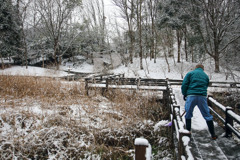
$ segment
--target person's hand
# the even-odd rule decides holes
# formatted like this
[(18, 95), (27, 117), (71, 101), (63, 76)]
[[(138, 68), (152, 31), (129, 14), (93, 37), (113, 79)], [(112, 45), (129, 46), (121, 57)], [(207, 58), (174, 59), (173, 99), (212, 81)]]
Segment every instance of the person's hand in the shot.
[(186, 101), (186, 97), (188, 96), (184, 95), (183, 97), (184, 101)]

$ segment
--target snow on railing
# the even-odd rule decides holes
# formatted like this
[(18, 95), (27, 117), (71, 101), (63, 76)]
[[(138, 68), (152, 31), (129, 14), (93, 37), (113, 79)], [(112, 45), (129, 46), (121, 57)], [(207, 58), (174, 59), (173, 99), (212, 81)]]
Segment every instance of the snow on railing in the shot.
[[(183, 159), (187, 157), (187, 159), (193, 159), (191, 152), (189, 148), (188, 143), (184, 142), (185, 138), (190, 136), (190, 132), (184, 129), (184, 123), (180, 114), (180, 107), (177, 103), (171, 87), (171, 85), (181, 85), (182, 80), (147, 79), (137, 78), (124, 78), (124, 75), (98, 75), (91, 78), (85, 78), (85, 88), (88, 96), (88, 89), (91, 87), (102, 88), (103, 93), (109, 89), (107, 88), (123, 88), (128, 89), (126, 88), (137, 89), (142, 89), (146, 90), (148, 88), (154, 90), (154, 89), (163, 91), (163, 98), (168, 106), (171, 117), (172, 131), (175, 131), (178, 142), (178, 151), (179, 151), (178, 155), (179, 159)], [(234, 113), (231, 108), (224, 106), (211, 97), (209, 97), (208, 100), (210, 107), (211, 111), (225, 124), (226, 132), (226, 136), (232, 135), (232, 131), (240, 139), (240, 134), (238, 130), (233, 126), (233, 120), (240, 124), (240, 116)], [(226, 82), (227, 83), (219, 82), (210, 82), (210, 87), (218, 87), (216, 86), (222, 87), (222, 85), (212, 85), (214, 84), (223, 84), (230, 85), (230, 87), (237, 87), (240, 83)], [(218, 114), (216, 110), (213, 110), (212, 105), (217, 106), (225, 115), (225, 119), (219, 114)]]
[[(208, 97), (208, 103), (210, 110), (215, 114), (217, 118), (221, 120), (221, 122), (225, 124), (225, 136), (227, 137), (232, 136), (232, 132), (233, 133), (239, 138), (240, 138), (240, 131), (235, 128), (233, 123), (234, 121), (239, 124), (240, 124), (240, 116), (233, 112), (233, 109), (230, 107), (226, 107), (221, 104), (211, 97)], [(217, 108), (222, 112), (216, 111), (218, 110), (213, 108), (213, 107)], [(224, 114), (224, 118), (223, 116)]]
[(168, 100), (170, 109), (171, 113), (170, 112), (172, 124), (172, 135), (174, 135), (173, 131), (174, 132), (175, 130), (177, 140), (178, 140), (177, 144), (178, 148), (178, 152), (177, 155), (178, 159), (183, 160), (187, 159), (188, 160), (192, 160), (194, 159), (190, 149), (189, 143), (191, 134), (189, 131), (184, 128), (184, 123), (182, 119), (182, 115), (180, 115), (180, 107), (177, 103), (175, 99), (175, 96), (171, 87), (171, 83), (167, 80), (167, 89), (169, 92), (169, 100)]
[(141, 77), (135, 78), (124, 78), (124, 74), (119, 74), (121, 75), (96, 75), (91, 77), (85, 78), (85, 88), (87, 96), (88, 94), (88, 90), (91, 88), (101, 88), (104, 94), (109, 88), (114, 89), (129, 89), (146, 90), (165, 91), (166, 89), (166, 81), (163, 79), (142, 79)]

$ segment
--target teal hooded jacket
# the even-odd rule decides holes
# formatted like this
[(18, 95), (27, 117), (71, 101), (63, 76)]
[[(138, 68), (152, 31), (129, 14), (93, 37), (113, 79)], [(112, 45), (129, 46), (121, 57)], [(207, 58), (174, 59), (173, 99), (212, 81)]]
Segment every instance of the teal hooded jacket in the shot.
[(207, 90), (209, 83), (209, 79), (208, 75), (204, 72), (202, 68), (196, 68), (196, 69), (192, 71), (187, 73), (187, 74), (184, 78), (183, 82), (182, 83), (181, 90), (183, 95), (185, 96), (192, 95), (196, 95), (207, 96)]

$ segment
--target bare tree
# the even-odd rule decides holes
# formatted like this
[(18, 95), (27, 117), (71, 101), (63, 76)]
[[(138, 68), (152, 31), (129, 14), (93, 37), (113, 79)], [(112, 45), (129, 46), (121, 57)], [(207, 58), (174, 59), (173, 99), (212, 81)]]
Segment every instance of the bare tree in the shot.
[(40, 1), (36, 1), (37, 10), (39, 14), (40, 18), (40, 20), (42, 23), (43, 32), (45, 36), (50, 38), (53, 43), (53, 54), (55, 66), (57, 66), (57, 70), (59, 65), (58, 61), (59, 51), (59, 44), (63, 33), (67, 31), (65, 29), (71, 16), (71, 15), (75, 8), (79, 6), (81, 2), (80, 0), (42, 0)]
[(156, 63), (156, 46), (157, 48), (156, 44), (157, 46), (156, 42), (157, 34), (156, 25), (155, 20), (156, 22), (157, 10), (158, 0), (150, 0), (148, 3), (149, 11), (150, 11), (151, 27), (151, 42), (150, 57), (153, 58), (154, 58), (154, 62)]
[(89, 25), (87, 27), (87, 31), (89, 36), (94, 37), (95, 41), (93, 42), (98, 44), (90, 44), (91, 47), (90, 47), (92, 51), (89, 52), (91, 52), (91, 56), (93, 59), (93, 51), (98, 50), (98, 51), (102, 51), (107, 48), (106, 47), (107, 43), (106, 44), (107, 35), (107, 31), (106, 33), (107, 28), (106, 23), (106, 18), (104, 5), (104, 1), (102, 0), (89, 0), (84, 2), (84, 11), (83, 15), (85, 19)]
[(204, 46), (207, 53), (214, 59), (215, 63), (215, 72), (219, 72), (220, 70), (220, 59), (222, 54), (223, 56), (226, 52), (226, 50), (229, 46), (231, 44), (235, 41), (240, 38), (239, 26), (234, 26), (234, 23), (239, 22), (240, 18), (239, 9), (239, 2), (236, 0), (200, 0), (198, 5), (202, 6), (203, 12), (203, 17), (204, 27), (199, 27), (199, 30), (201, 34), (202, 38), (204, 42)]
[(133, 63), (133, 57), (135, 38), (134, 26), (135, 14), (135, 9), (136, 11), (135, 5), (135, 1), (137, 0), (112, 0), (115, 5), (120, 8), (122, 17), (127, 21), (128, 34), (129, 40), (130, 38), (129, 55), (130, 63)]
[(141, 71), (143, 69), (143, 65), (142, 61), (143, 57), (143, 53), (142, 38), (142, 6), (143, 0), (137, 0), (137, 11), (136, 9), (137, 15), (137, 22), (138, 34), (139, 50), (140, 63), (140, 67)]
[(177, 44), (178, 48), (178, 55), (177, 62), (180, 63), (181, 55), (181, 45), (183, 36), (182, 31), (181, 29), (177, 29), (176, 32), (177, 43), (178, 45)]

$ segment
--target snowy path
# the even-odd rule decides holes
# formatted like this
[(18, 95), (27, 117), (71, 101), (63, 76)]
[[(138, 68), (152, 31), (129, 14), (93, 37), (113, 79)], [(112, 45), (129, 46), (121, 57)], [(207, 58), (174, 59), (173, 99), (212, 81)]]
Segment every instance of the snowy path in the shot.
[[(205, 160), (209, 159), (214, 160), (240, 160), (240, 144), (236, 144), (236, 143), (232, 138), (228, 138), (224, 137), (224, 131), (221, 127), (220, 128), (216, 122), (214, 122), (215, 128), (215, 132), (219, 137), (216, 141), (211, 140), (210, 135), (208, 131), (207, 125), (200, 112), (198, 108), (196, 106), (193, 113), (192, 124), (192, 135), (190, 144), (192, 152), (196, 160)], [(184, 106), (185, 102), (183, 99), (181, 92), (180, 86), (172, 86), (175, 97), (178, 105), (180, 105), (180, 113), (182, 114), (184, 111)], [(183, 116), (183, 120), (185, 123), (185, 119)]]

